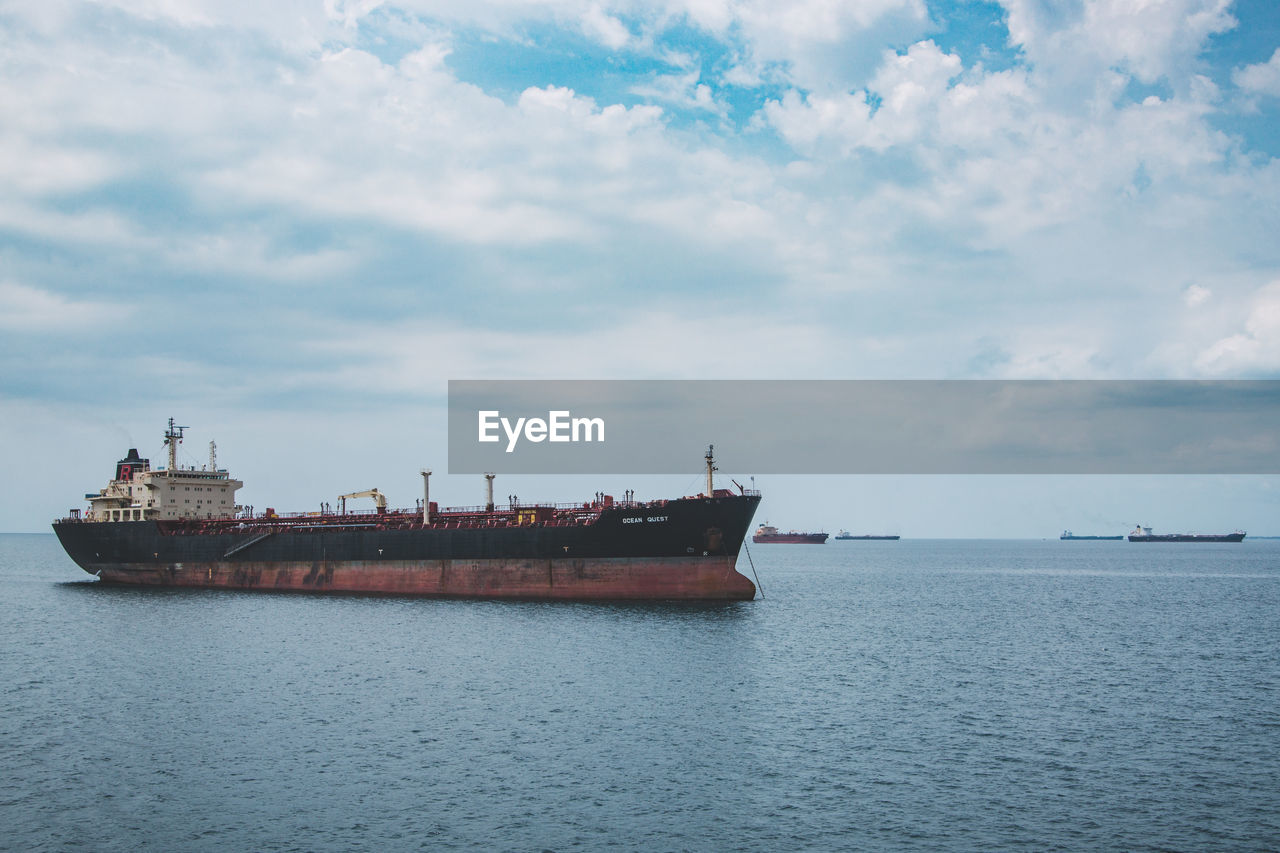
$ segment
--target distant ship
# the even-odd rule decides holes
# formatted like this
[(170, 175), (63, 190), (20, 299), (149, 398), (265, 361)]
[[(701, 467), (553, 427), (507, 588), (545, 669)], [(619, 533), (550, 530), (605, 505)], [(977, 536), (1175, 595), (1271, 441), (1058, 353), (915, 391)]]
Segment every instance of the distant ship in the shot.
[(829, 535), (824, 532), (814, 533), (793, 531), (779, 532), (777, 528), (766, 524), (761, 524), (755, 532), (752, 538), (753, 543), (798, 544), (824, 544)]
[(1126, 537), (1122, 535), (1107, 536), (1091, 535), (1078, 535), (1074, 534), (1069, 530), (1065, 530), (1060, 537), (1061, 540), (1122, 540)]
[(866, 534), (860, 535), (855, 535), (850, 533), (846, 530), (841, 530), (834, 538), (837, 540), (900, 540), (900, 535), (870, 535)]
[(1184, 542), (1207, 543), (1241, 543), (1247, 534), (1243, 530), (1228, 534), (1152, 534), (1152, 528), (1139, 526), (1128, 535), (1128, 542)]

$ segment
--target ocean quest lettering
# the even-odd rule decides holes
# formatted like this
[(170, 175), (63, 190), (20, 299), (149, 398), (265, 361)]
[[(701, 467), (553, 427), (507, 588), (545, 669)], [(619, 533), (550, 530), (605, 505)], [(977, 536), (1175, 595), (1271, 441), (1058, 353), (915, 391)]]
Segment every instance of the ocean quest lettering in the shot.
[(521, 437), (531, 442), (537, 443), (547, 440), (554, 442), (604, 442), (604, 418), (574, 418), (568, 410), (549, 410), (547, 419), (518, 417), (514, 424), (496, 410), (480, 410), (478, 414), (478, 440), (482, 443), (500, 442), (499, 427), (507, 436), (506, 453), (512, 453)]

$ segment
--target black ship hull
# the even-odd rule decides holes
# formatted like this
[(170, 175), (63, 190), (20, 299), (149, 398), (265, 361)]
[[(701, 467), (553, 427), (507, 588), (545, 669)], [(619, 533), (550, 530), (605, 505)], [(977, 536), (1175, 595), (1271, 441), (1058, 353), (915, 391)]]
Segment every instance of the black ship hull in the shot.
[(756, 587), (736, 570), (735, 563), (760, 497), (719, 493), (715, 496), (606, 507), (589, 523), (566, 525), (457, 525), (444, 520), (428, 526), (388, 525), (377, 516), (345, 516), (310, 524), (259, 519), (236, 522), (199, 523), (152, 521), (112, 522), (57, 521), (53, 527), (66, 551), (81, 568), (107, 582), (124, 584), (452, 596), (569, 599), (751, 599)]
[(1170, 534), (1132, 535), (1128, 536), (1128, 542), (1148, 543), (1241, 543), (1247, 534), (1238, 532), (1230, 534)]

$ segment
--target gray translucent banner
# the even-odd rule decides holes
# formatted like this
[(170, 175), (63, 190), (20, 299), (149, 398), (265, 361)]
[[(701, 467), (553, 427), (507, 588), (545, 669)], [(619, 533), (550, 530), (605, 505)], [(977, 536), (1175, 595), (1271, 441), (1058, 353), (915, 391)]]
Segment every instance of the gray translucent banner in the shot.
[(449, 473), (680, 474), (700, 471), (707, 445), (713, 444), (721, 471), (750, 474), (1280, 474), (1280, 380), (1240, 381), (947, 380), (875, 381), (776, 380), (690, 381), (664, 380), (510, 381), (449, 381)]

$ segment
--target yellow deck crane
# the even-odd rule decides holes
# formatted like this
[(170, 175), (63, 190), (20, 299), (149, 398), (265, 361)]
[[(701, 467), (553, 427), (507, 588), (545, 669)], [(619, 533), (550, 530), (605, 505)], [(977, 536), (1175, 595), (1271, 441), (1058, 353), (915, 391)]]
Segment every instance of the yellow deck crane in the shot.
[(374, 499), (377, 511), (380, 514), (385, 513), (387, 505), (386, 496), (379, 492), (377, 488), (360, 491), (339, 496), (342, 514), (346, 514), (346, 498), (352, 498), (371, 497)]

